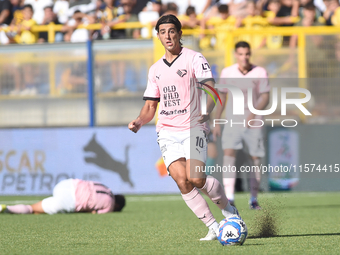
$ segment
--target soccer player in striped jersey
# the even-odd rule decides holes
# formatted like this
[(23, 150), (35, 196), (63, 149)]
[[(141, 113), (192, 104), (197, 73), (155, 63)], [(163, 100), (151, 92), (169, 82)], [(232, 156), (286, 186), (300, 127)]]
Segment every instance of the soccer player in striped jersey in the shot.
[(183, 47), (180, 42), (182, 34), (180, 21), (173, 15), (164, 15), (157, 21), (156, 28), (158, 37), (165, 49), (165, 55), (150, 68), (148, 76), (148, 82), (144, 97), (145, 103), (137, 119), (133, 120), (128, 126), (130, 130), (136, 133), (141, 127), (153, 119), (159, 101), (158, 118), (156, 129), (158, 136), (158, 142), (169, 174), (177, 184), (184, 200), (188, 206), (195, 214), (209, 229), (208, 234), (200, 240), (217, 240), (218, 224), (211, 212), (207, 203), (199, 191), (205, 194), (221, 209), (224, 216), (228, 217), (238, 213), (236, 209), (230, 205), (221, 184), (213, 177), (206, 177), (205, 173), (192, 174), (190, 170), (194, 166), (204, 167), (207, 153), (207, 142), (206, 135), (207, 127), (206, 122), (214, 106), (213, 100), (208, 97), (207, 108), (207, 114), (202, 115), (200, 100), (202, 90), (196, 88), (198, 83), (193, 80), (203, 83), (213, 88), (214, 82), (210, 66), (202, 54)]
[[(236, 125), (224, 125), (222, 137), (222, 147), (224, 151), (223, 166), (235, 166), (236, 150), (243, 149), (243, 144), (246, 145), (247, 152), (251, 157), (252, 164), (259, 167), (261, 158), (264, 157), (265, 153), (263, 141), (262, 128), (249, 126), (248, 121), (253, 120), (251, 125), (258, 125), (263, 116), (255, 115), (248, 109), (247, 99), (248, 97), (248, 89), (252, 88), (252, 101), (255, 109), (262, 110), (268, 105), (270, 89), (266, 70), (262, 67), (251, 64), (250, 60), (251, 52), (250, 46), (247, 42), (241, 41), (235, 45), (235, 56), (237, 63), (229, 67), (223, 69), (220, 76), (220, 83), (232, 85), (238, 87), (242, 90), (245, 99), (244, 108), (244, 115), (233, 115), (233, 99), (231, 95), (228, 98), (226, 109), (226, 120), (230, 123), (232, 121)], [(260, 171), (255, 172), (250, 172), (250, 183), (251, 197), (249, 203), (251, 209), (261, 209), (258, 203), (257, 198), (260, 182)], [(234, 191), (236, 172), (223, 172), (223, 181), (226, 194), (230, 202), (234, 205)], [(228, 88), (219, 89), (222, 105), (218, 105), (215, 118), (220, 119), (225, 106), (226, 96), (228, 92)], [(221, 129), (220, 125), (216, 125), (213, 131), (213, 137), (221, 136)]]
[(113, 195), (110, 189), (101, 183), (90, 181), (86, 181), (78, 179), (68, 179), (60, 182), (53, 188), (53, 196), (47, 198), (33, 205), (25, 205), (21, 204), (12, 206), (8, 205), (0, 205), (0, 212), (16, 214), (40, 214), (45, 213), (49, 214), (85, 212), (102, 214), (112, 212), (121, 211), (125, 205), (125, 197), (122, 195)]

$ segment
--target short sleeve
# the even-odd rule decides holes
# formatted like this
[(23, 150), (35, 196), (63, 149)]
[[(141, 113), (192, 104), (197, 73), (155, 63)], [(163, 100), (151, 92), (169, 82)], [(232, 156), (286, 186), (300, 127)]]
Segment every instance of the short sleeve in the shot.
[(203, 82), (210, 81), (208, 80), (214, 81), (213, 74), (212, 76), (211, 68), (208, 62), (205, 58), (201, 53), (198, 53), (194, 56), (193, 61), (193, 69), (196, 78), (200, 80), (199, 81), (205, 83)]
[(270, 87), (267, 73), (265, 69), (264, 68), (260, 68), (262, 69), (259, 75), (259, 84), (258, 89), (259, 87), (259, 93), (262, 94), (260, 93), (265, 93), (270, 92)]
[(152, 66), (149, 71), (147, 87), (144, 93), (143, 100), (145, 100), (160, 101), (160, 95), (159, 88), (156, 82), (154, 72), (154, 70)]

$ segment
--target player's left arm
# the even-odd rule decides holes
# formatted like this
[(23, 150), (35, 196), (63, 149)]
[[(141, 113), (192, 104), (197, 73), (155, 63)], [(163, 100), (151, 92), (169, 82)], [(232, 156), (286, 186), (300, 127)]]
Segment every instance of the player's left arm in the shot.
[[(215, 106), (214, 99), (213, 101), (212, 97), (208, 96), (207, 99), (207, 113), (206, 115), (202, 115), (200, 119), (199, 118), (199, 123), (203, 123), (209, 120), (210, 117), (209, 117)], [(204, 84), (209, 86), (213, 88), (215, 87), (215, 82), (212, 80), (207, 80), (209, 81), (205, 81)], [(217, 97), (216, 94), (212, 93), (210, 94), (213, 95), (213, 96), (216, 101)], [(208, 90), (211, 91), (210, 87)]]
[(214, 99), (208, 95), (207, 100), (207, 113), (206, 115), (202, 115), (200, 119), (199, 118), (199, 123), (203, 123), (209, 120), (209, 115), (213, 110), (215, 105), (214, 100), (216, 100), (217, 96), (215, 93), (216, 90), (214, 89), (215, 85), (215, 81), (212, 74), (210, 66), (208, 62), (204, 57), (202, 54), (199, 53), (194, 56), (193, 63), (194, 72), (196, 77), (202, 88), (206, 89), (211, 92), (211, 94), (214, 98)]

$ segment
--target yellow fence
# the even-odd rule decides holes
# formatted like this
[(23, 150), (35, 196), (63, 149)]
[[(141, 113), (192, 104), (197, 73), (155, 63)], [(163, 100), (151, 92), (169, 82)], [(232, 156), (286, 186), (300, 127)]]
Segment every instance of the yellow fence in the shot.
[[(254, 24), (247, 24), (247, 28), (227, 29), (208, 29), (204, 30), (198, 29), (184, 29), (183, 32), (184, 37), (189, 35), (198, 37), (203, 34), (208, 35), (225, 34), (224, 39), (225, 50), (224, 51), (225, 66), (229, 66), (234, 62), (233, 57), (233, 50), (235, 42), (238, 38), (246, 38), (250, 40), (256, 36), (261, 36), (265, 37), (272, 36), (291, 36), (296, 35), (298, 38), (297, 52), (298, 56), (298, 78), (307, 78), (306, 65), (306, 35), (333, 35), (340, 34), (340, 27), (319, 26), (311, 27), (269, 27), (266, 19), (261, 19), (261, 25), (265, 27), (248, 28)], [(53, 24), (32, 27), (32, 32), (48, 32), (48, 42), (53, 43), (55, 39), (55, 32), (61, 31), (63, 25), (57, 25)], [(113, 26), (113, 29), (144, 28), (149, 29), (149, 36), (145, 39), (150, 39), (152, 35), (152, 30), (153, 28), (150, 23), (146, 24), (142, 24), (138, 22), (133, 22), (129, 23), (123, 23)], [(78, 27), (90, 30), (97, 30), (101, 29), (102, 24), (92, 24), (88, 25), (82, 25)], [(163, 48), (155, 46), (155, 59), (158, 59), (163, 53)], [(4, 28), (0, 28), (3, 31), (9, 31), (9, 27)], [(258, 18), (253, 22), (258, 23)]]
[[(213, 36), (219, 34), (224, 34), (224, 42), (223, 40), (224, 49), (214, 49), (206, 50), (202, 52), (206, 57), (211, 57), (217, 59), (224, 59), (223, 66), (229, 66), (234, 63), (234, 58), (233, 51), (235, 43), (239, 38), (245, 38), (250, 41), (254, 38), (260, 36), (266, 37), (271, 36), (297, 36), (297, 48), (269, 49), (265, 46), (260, 49), (256, 49), (257, 55), (272, 54), (270, 55), (283, 54), (288, 55), (292, 53), (296, 54), (296, 59), (298, 70), (297, 74), (294, 78), (308, 78), (307, 69), (306, 37), (310, 35), (331, 35), (335, 36), (340, 34), (340, 27), (325, 27), (317, 26), (315, 27), (269, 27), (257, 28), (219, 29), (208, 29), (204, 30), (198, 29), (183, 29), (183, 36), (191, 36), (199, 40), (200, 35), (204, 34)], [(63, 60), (64, 56), (54, 56), (42, 55), (37, 58), (31, 57), (30, 51), (23, 55), (7, 54), (3, 54), (0, 59), (0, 64), (8, 64), (8, 58), (11, 62), (20, 63), (38, 63), (40, 62), (47, 63), (49, 67), (49, 75), (50, 95), (54, 96), (57, 95), (56, 90), (56, 73), (55, 68), (57, 62), (68, 62), (68, 60)], [(51, 24), (43, 26), (34, 26), (31, 30), (35, 32), (48, 31), (48, 39), (50, 43), (54, 42), (55, 31), (61, 31), (62, 25)], [(136, 52), (129, 54), (123, 53), (122, 55), (116, 52), (109, 55), (101, 55), (97, 56), (97, 60), (114, 61), (125, 60), (128, 58), (134, 58)], [(138, 22), (127, 23), (119, 24), (113, 27), (114, 29), (137, 28), (147, 27), (149, 31), (150, 39), (152, 32), (152, 28), (150, 24), (142, 24)], [(154, 44), (154, 61), (158, 59), (164, 54), (164, 50), (159, 41), (155, 37)], [(81, 26), (78, 28), (85, 28), (89, 30), (97, 30), (101, 28), (101, 24), (93, 24), (85, 26)], [(86, 55), (74, 56), (74, 60), (86, 61)], [(1, 28), (1, 30), (7, 30), (10, 28)], [(150, 59), (146, 62), (151, 65)], [(142, 57), (144, 53), (138, 53)], [(306, 87), (302, 83), (300, 87)]]

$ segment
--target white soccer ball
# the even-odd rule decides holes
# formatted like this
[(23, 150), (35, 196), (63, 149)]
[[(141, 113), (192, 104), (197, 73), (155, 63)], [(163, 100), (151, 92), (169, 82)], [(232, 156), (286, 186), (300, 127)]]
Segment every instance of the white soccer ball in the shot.
[(245, 241), (247, 237), (248, 233), (247, 227), (245, 223), (241, 218), (237, 216), (233, 216), (233, 217), (226, 218), (222, 220), (219, 224), (219, 233), (218, 238), (219, 242), (223, 245), (242, 245)]

